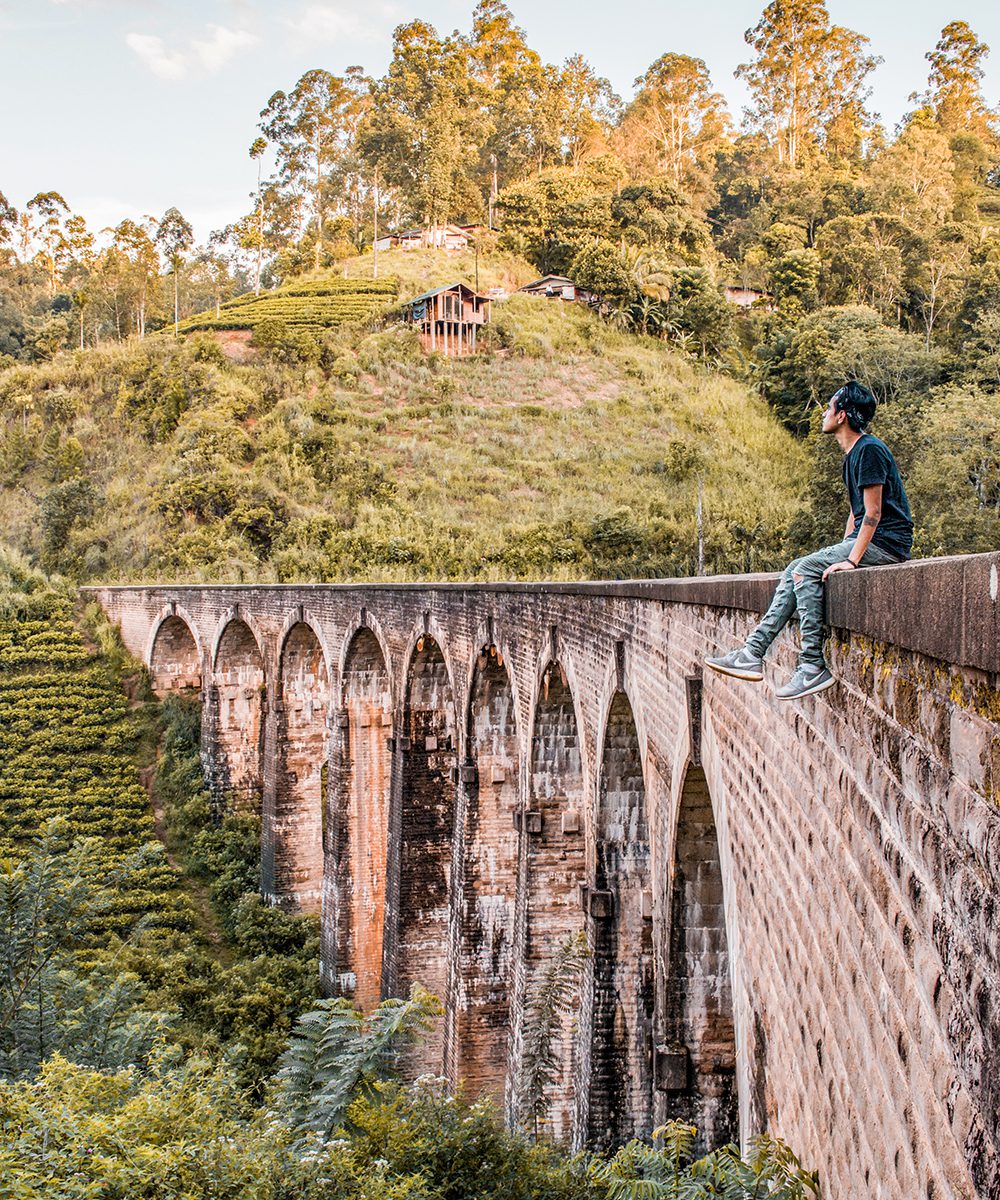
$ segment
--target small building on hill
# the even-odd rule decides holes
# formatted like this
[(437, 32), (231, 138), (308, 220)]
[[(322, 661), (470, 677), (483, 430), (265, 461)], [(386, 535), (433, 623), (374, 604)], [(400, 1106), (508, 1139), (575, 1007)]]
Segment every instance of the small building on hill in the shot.
[(521, 287), (519, 291), (526, 294), (541, 296), (550, 299), (559, 299), (569, 302), (577, 301), (590, 305), (597, 299), (593, 293), (579, 287), (568, 277), (552, 274), (544, 276)]
[(760, 307), (769, 307), (772, 301), (772, 297), (763, 291), (738, 285), (728, 285), (725, 289), (725, 297), (727, 301), (743, 309), (749, 309), (756, 305)]
[(462, 227), (450, 224), (445, 224), (406, 230), (384, 236), (377, 241), (376, 248), (380, 251), (395, 249), (441, 249), (447, 251), (460, 251), (468, 248), (472, 227)]
[(477, 348), (477, 331), (490, 320), (491, 299), (459, 281), (421, 294), (403, 305), (404, 320), (418, 327), (423, 348), (427, 351), (437, 351), (449, 357), (475, 353)]

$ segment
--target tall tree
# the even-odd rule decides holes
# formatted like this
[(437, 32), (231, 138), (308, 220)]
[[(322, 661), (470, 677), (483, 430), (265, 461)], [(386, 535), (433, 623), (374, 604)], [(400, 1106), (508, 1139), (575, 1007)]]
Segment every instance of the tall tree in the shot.
[(49, 283), (49, 298), (55, 295), (57, 273), (68, 249), (64, 222), (70, 214), (68, 204), (57, 191), (37, 193), (28, 203), (26, 209), (30, 219), (33, 239), (39, 248), (38, 256), (45, 268)]
[(665, 173), (677, 187), (704, 182), (716, 151), (726, 135), (729, 119), (724, 99), (712, 86), (708, 70), (703, 60), (682, 54), (666, 53), (659, 58), (634, 83), (638, 90), (622, 121), (620, 135), (623, 157), (641, 173)]
[(756, 55), (754, 61), (739, 65), (736, 74), (747, 81), (754, 103), (746, 112), (748, 123), (764, 132), (777, 149), (780, 163), (798, 166), (812, 145), (823, 146), (829, 130), (845, 111), (854, 111), (854, 122), (871, 122), (864, 105), (867, 99), (866, 78), (880, 61), (867, 53), (868, 39), (850, 30), (831, 25), (824, 0), (771, 0), (757, 25), (746, 32), (745, 39)]
[(0, 250), (12, 246), (17, 227), (19, 214), (16, 208), (10, 204), (5, 195), (0, 191)]
[(945, 26), (934, 49), (925, 55), (931, 67), (926, 92), (920, 97), (910, 97), (921, 101), (923, 110), (929, 113), (946, 133), (971, 133), (991, 142), (997, 135), (996, 115), (990, 112), (983, 96), (982, 85), (984, 74), (983, 64), (989, 53), (989, 46), (981, 41), (965, 21), (954, 21)]
[(261, 114), (260, 128), (266, 139), (276, 148), (279, 177), (286, 188), (307, 198), (315, 231), (314, 269), (319, 269), (322, 263), (327, 204), (326, 182), (337, 161), (347, 151), (352, 110), (358, 98), (344, 79), (322, 69), (312, 69), (303, 75), (289, 94), (277, 91)]
[(107, 293), (109, 306), (114, 316), (116, 334), (120, 339), (123, 335), (122, 320), (131, 308), (131, 323), (140, 340), (145, 336), (150, 291), (158, 275), (159, 267), (155, 244), (150, 229), (130, 219), (125, 219), (114, 228), (111, 248), (102, 255), (100, 267)]
[(621, 105), (608, 80), (597, 75), (594, 69), (582, 55), (576, 54), (566, 60), (560, 72), (560, 91), (563, 103), (562, 140), (567, 164), (577, 171), (586, 159), (606, 151), (608, 136)]
[(192, 227), (176, 207), (171, 207), (164, 214), (157, 227), (155, 240), (170, 265), (174, 281), (174, 326), (175, 338), (178, 334), (179, 308), (179, 280), (185, 254), (190, 250), (194, 240)]
[(557, 70), (542, 63), (540, 56), (528, 46), (524, 32), (516, 25), (512, 14), (503, 0), (479, 0), (473, 15), (472, 34), (465, 44), (469, 74), (486, 120), (479, 131), (481, 166), (485, 177), (495, 162), (501, 188), (513, 179), (522, 177), (532, 165), (537, 171), (560, 160), (561, 117), (565, 102)]
[(488, 120), (469, 71), (467, 46), (457, 37), (440, 38), (432, 26), (420, 20), (396, 28), (392, 59), (386, 75), (373, 86), (372, 103), (359, 132), (359, 148), (371, 168), (378, 166), (381, 180), (400, 192), (410, 216), (432, 223), (478, 214), (482, 208), (482, 194), (475, 181)]
[(256, 221), (253, 232), (256, 252), (254, 274), (254, 288), (255, 294), (259, 294), (262, 268), (264, 241), (264, 216), (262, 178), (262, 159), (267, 147), (267, 141), (261, 135), (254, 139), (249, 149), (249, 157), (257, 163), (257, 178), (255, 211), (256, 215)]

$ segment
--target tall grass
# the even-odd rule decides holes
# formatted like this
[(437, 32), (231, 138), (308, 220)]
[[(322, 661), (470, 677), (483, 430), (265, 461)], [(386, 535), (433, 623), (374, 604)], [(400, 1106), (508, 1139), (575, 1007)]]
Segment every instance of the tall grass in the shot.
[[(422, 354), (412, 329), (396, 324), (373, 333), (353, 327), (326, 335), (314, 364), (230, 363), (205, 334), (185, 344), (149, 343), (63, 356), (54, 362), (0, 373), (0, 521), (10, 542), (34, 561), (77, 578), (212, 580), (378, 580), (624, 577), (687, 574), (697, 570), (696, 496), (702, 491), (705, 568), (711, 572), (777, 566), (807, 471), (802, 451), (759, 400), (734, 381), (696, 366), (652, 339), (622, 334), (579, 306), (517, 295), (495, 309), (481, 355), (457, 360)], [(64, 459), (89, 482), (85, 505), (64, 478)], [(396, 253), (416, 264), (424, 252)]]

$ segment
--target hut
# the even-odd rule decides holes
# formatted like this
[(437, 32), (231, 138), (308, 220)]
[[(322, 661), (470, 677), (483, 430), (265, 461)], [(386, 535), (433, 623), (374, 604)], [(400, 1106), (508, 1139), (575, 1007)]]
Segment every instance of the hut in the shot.
[(491, 301), (489, 297), (477, 292), (464, 283), (458, 282), (423, 293), (403, 305), (404, 320), (419, 327), (422, 347), (427, 351), (439, 351), (447, 357), (475, 353), (477, 346), (477, 330), (489, 321)]
[(403, 249), (421, 249), (425, 248), (442, 249), (448, 251), (460, 251), (468, 248), (469, 236), (461, 227), (450, 224), (444, 224), (406, 230), (394, 236), (395, 245)]
[(578, 301), (587, 304), (592, 304), (595, 299), (594, 294), (584, 289), (580, 288), (570, 279), (560, 275), (550, 274), (544, 276), (521, 287), (519, 291), (526, 294), (541, 296), (551, 299), (561, 299), (569, 302)]
[(749, 309), (755, 306), (769, 309), (773, 298), (763, 291), (740, 285), (727, 285), (725, 289), (725, 297), (727, 301), (742, 309)]

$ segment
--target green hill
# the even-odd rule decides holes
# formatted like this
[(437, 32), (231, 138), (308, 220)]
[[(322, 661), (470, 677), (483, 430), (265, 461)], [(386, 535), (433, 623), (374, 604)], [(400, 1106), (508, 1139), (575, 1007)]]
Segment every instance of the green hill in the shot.
[[(696, 496), (702, 490), (705, 568), (717, 571), (777, 566), (807, 471), (804, 452), (748, 389), (671, 351), (661, 341), (623, 334), (580, 307), (517, 295), (495, 307), (481, 355), (459, 360), (422, 355), (414, 331), (394, 323), (370, 333), (356, 325), (325, 329), (261, 351), (250, 362), (230, 363), (216, 340), (203, 334), (64, 355), (52, 362), (0, 372), (0, 523), (8, 540), (45, 567), (82, 579), (349, 580), (568, 578), (671, 575), (697, 570)], [(455, 274), (454, 259), (398, 255), (406, 272), (404, 292), (434, 283), (433, 271)], [(480, 278), (516, 281), (517, 263), (485, 259)], [(282, 290), (310, 304), (319, 280)], [(242, 304), (278, 303), (282, 292)]]
[(399, 288), (396, 278), (360, 279), (334, 277), (296, 282), (259, 295), (245, 294), (220, 305), (218, 313), (211, 312), (196, 314), (180, 323), (179, 330), (187, 333), (202, 330), (252, 330), (264, 320), (277, 320), (295, 329), (316, 333), (350, 322), (365, 321), (381, 313), (397, 299)]

